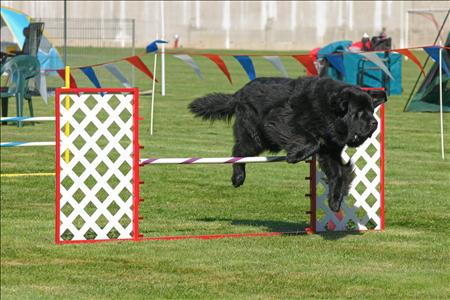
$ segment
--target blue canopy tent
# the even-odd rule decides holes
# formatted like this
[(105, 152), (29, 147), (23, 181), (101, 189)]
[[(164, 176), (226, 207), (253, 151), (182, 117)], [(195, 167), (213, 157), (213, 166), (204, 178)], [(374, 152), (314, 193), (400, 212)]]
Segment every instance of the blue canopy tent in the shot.
[(356, 53), (350, 52), (351, 41), (338, 41), (329, 44), (320, 49), (317, 54), (318, 61), (322, 61), (326, 60), (328, 63), (326, 68), (321, 72), (321, 76), (327, 75), (335, 79), (341, 80), (349, 83), (369, 87), (385, 87), (388, 94), (402, 94), (402, 75), (401, 71), (402, 65), (401, 54), (381, 51), (372, 54)]
[[(12, 45), (17, 45), (18, 49), (22, 50), (25, 40), (23, 30), (30, 25), (30, 17), (24, 13), (14, 9), (3, 6), (1, 6), (1, 35), (2, 51), (7, 52), (2, 49)], [(44, 34), (41, 40), (37, 57), (40, 63), (41, 70), (53, 69), (60, 69), (64, 68), (64, 64), (57, 50), (49, 41)], [(56, 76), (56, 72), (53, 72)]]

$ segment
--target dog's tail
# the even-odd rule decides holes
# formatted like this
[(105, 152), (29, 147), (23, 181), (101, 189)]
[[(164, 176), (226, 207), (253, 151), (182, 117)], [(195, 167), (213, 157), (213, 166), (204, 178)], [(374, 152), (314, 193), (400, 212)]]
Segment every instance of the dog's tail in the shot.
[(233, 97), (231, 94), (213, 93), (200, 98), (195, 99), (194, 101), (189, 104), (189, 109), (195, 116), (200, 117), (205, 120), (230, 120), (235, 112), (235, 102)]

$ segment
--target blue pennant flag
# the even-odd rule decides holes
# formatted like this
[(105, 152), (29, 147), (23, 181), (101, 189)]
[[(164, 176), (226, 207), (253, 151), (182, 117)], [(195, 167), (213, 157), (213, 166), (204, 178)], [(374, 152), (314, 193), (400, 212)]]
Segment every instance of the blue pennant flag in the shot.
[(101, 88), (100, 84), (96, 75), (92, 67), (88, 66), (89, 67), (84, 67), (80, 68), (81, 70), (88, 78), (94, 85), (97, 88)]
[(163, 43), (167, 44), (169, 42), (162, 40), (156, 40), (147, 45), (146, 49), (146, 53), (158, 52), (158, 48), (157, 44), (159, 43)]
[(252, 62), (249, 56), (234, 56), (235, 59), (239, 62), (246, 72), (250, 80), (254, 80), (256, 77), (255, 70)]
[(345, 69), (343, 61), (343, 55), (341, 54), (330, 54), (325, 56), (329, 63), (336, 69), (344, 76), (345, 76)]
[[(439, 64), (439, 51), (440, 47), (438, 46), (432, 46), (430, 47), (425, 47), (423, 48), (425, 51), (435, 62)], [(450, 72), (448, 67), (444, 58), (444, 56), (442, 56), (442, 68), (446, 73), (449, 77), (450, 76)], [(444, 49), (443, 51), (445, 51)]]

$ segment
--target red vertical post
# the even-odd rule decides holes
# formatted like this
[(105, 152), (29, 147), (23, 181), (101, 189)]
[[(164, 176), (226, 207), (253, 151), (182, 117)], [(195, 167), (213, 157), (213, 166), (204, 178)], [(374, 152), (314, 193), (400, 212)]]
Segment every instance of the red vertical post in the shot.
[(133, 88), (133, 125), (133, 236), (133, 240), (138, 240), (139, 238), (139, 187), (140, 183), (139, 176), (139, 139), (139, 93), (138, 88)]
[(310, 171), (309, 175), (310, 191), (309, 195), (310, 199), (310, 209), (309, 213), (310, 217), (310, 227), (306, 229), (306, 233), (311, 234), (316, 233), (316, 170), (316, 157), (317, 156), (313, 155), (310, 161)]
[(58, 244), (60, 243), (60, 89), (56, 87), (55, 96), (55, 133), (56, 137), (55, 150), (55, 161), (56, 159), (55, 166), (56, 170), (55, 171), (56, 174), (55, 179), (55, 188), (56, 186), (55, 193), (56, 202), (55, 209), (55, 243)]
[(385, 162), (384, 135), (385, 131), (384, 116), (385, 111), (384, 110), (384, 105), (383, 103), (380, 107), (380, 196), (381, 200), (380, 207), (380, 224), (381, 230), (384, 230), (385, 226), (385, 211), (384, 213), (385, 205), (385, 194), (384, 196), (385, 190), (384, 184), (385, 182), (385, 178), (384, 180), (385, 173), (384, 166)]

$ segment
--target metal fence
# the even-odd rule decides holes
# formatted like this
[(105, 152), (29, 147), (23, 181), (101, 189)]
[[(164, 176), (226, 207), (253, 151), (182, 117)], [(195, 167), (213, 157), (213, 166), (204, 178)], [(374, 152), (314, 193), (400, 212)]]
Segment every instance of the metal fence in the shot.
[[(129, 56), (135, 55), (135, 19), (106, 19), (84, 18), (69, 18), (67, 21), (67, 46), (66, 50), (67, 60), (67, 65), (72, 66), (82, 66), (91, 65)], [(33, 20), (45, 23), (45, 34), (52, 44), (59, 50), (62, 57), (64, 52), (64, 18), (38, 18)], [(108, 71), (100, 71), (99, 77), (102, 84), (108, 87), (113, 87), (118, 85), (117, 81)], [(135, 81), (135, 72), (133, 67), (128, 64), (118, 63), (118, 66), (134, 87)], [(89, 86), (88, 82), (85, 83)]]

